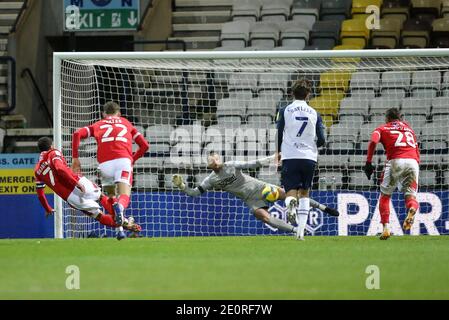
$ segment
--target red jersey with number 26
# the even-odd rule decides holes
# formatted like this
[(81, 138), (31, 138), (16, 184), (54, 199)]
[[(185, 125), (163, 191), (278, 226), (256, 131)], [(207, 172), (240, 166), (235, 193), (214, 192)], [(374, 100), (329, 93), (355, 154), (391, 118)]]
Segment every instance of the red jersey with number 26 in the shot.
[(87, 127), (85, 127), (88, 132), (88, 137), (92, 136), (96, 139), (98, 147), (97, 152), (97, 161), (100, 163), (121, 158), (128, 158), (132, 161), (133, 160), (132, 147), (133, 141), (139, 134), (136, 128), (125, 118), (117, 116), (109, 116)]
[(38, 187), (44, 187), (44, 184), (48, 186), (58, 195), (66, 201), (75, 188), (80, 177), (77, 175), (69, 168), (65, 159), (59, 150), (55, 149), (50, 149), (49, 151), (41, 152), (39, 160), (34, 170), (36, 179), (36, 183)]
[(376, 128), (373, 132), (373, 136), (377, 132), (380, 137), (380, 141), (384, 147), (387, 156), (387, 160), (396, 159), (415, 159), (419, 164), (420, 156), (416, 136), (412, 128), (404, 121), (392, 121)]

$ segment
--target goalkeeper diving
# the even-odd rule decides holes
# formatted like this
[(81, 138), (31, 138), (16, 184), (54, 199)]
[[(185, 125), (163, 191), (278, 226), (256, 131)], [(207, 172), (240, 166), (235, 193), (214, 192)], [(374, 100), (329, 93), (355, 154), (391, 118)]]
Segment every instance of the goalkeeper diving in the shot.
[[(269, 225), (274, 228), (284, 231), (296, 233), (296, 227), (291, 224), (270, 215), (268, 211), (268, 199), (264, 198), (263, 191), (267, 186), (272, 186), (275, 190), (277, 189), (278, 198), (272, 199), (273, 201), (285, 199), (285, 192), (281, 187), (273, 186), (243, 173), (242, 169), (254, 169), (270, 165), (274, 158), (274, 155), (272, 156), (250, 161), (231, 161), (223, 163), (218, 153), (212, 151), (208, 157), (207, 162), (208, 168), (212, 170), (211, 174), (202, 181), (199, 186), (192, 189), (187, 186), (184, 182), (182, 176), (178, 175), (173, 175), (173, 184), (188, 195), (194, 197), (199, 196), (208, 190), (212, 189), (225, 191), (230, 193), (244, 201), (256, 218)], [(333, 216), (338, 216), (339, 214), (337, 210), (326, 206), (311, 199), (311, 207), (319, 209)]]

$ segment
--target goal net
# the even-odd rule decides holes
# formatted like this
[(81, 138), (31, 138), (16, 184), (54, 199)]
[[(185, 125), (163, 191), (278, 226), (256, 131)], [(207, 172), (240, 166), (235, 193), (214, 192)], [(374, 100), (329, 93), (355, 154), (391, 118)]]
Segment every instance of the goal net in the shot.
[[(448, 234), (449, 182), (448, 126), (449, 120), (449, 51), (442, 49), (423, 50), (396, 50), (273, 52), (56, 53), (54, 57), (54, 90), (55, 142), (71, 164), (71, 135), (77, 129), (101, 119), (101, 107), (109, 100), (120, 103), (122, 114), (132, 121), (150, 143), (150, 151), (135, 164), (131, 204), (125, 215), (132, 215), (143, 228), (142, 235), (149, 237), (284, 234), (256, 220), (242, 201), (229, 194), (214, 189), (194, 199), (176, 190), (171, 182), (173, 174), (181, 174), (190, 186), (198, 185), (209, 173), (206, 167), (206, 156), (211, 150), (220, 153), (225, 161), (247, 161), (271, 155), (275, 152), (276, 111), (291, 102), (290, 91), (292, 81), (303, 77), (313, 82), (313, 90), (309, 103), (322, 115), (327, 131), (327, 144), (320, 150), (311, 196), (316, 201), (338, 209), (341, 217), (331, 217), (317, 209), (311, 209), (306, 232), (312, 235), (375, 235), (381, 232), (380, 216), (378, 211), (379, 185), (386, 158), (382, 147), (378, 145), (374, 160), (376, 170), (371, 181), (367, 179), (362, 170), (366, 157), (367, 144), (372, 130), (385, 122), (384, 112), (391, 107), (400, 108), (404, 118), (416, 132), (421, 153), (418, 201), (421, 207), (410, 234)], [(90, 218), (70, 208), (57, 199), (56, 237), (81, 237), (110, 235), (109, 231)], [(79, 150), (84, 174), (101, 186), (97, 170), (95, 140), (84, 140)], [(406, 215), (402, 194), (395, 192), (392, 198), (390, 224), (394, 235), (404, 234), (401, 227)], [(243, 171), (268, 183), (280, 185), (280, 175), (274, 165)], [(270, 214), (286, 220), (285, 205), (280, 201), (269, 207)]]

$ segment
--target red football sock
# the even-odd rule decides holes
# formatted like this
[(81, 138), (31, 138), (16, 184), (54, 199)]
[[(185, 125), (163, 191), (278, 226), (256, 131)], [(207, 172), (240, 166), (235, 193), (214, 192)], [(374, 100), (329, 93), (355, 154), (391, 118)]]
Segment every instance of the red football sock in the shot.
[(97, 216), (97, 220), (103, 225), (108, 226), (113, 228), (118, 227), (115, 222), (113, 216), (106, 214), (100, 214), (98, 218)]
[(128, 195), (124, 194), (123, 194), (119, 196), (118, 201), (123, 207), (124, 208), (126, 209), (128, 206), (130, 201), (130, 197)]
[(381, 217), (381, 223), (384, 224), (389, 223), (390, 207), (390, 196), (382, 194), (380, 197), (379, 204), (379, 209)]
[(104, 195), (103, 195), (100, 200), (100, 204), (104, 207), (108, 214), (115, 216), (115, 214), (112, 206), (114, 199), (108, 197)]
[(412, 208), (413, 208), (417, 211), (419, 207), (419, 204), (414, 197), (407, 197), (405, 200), (405, 204), (407, 209)]

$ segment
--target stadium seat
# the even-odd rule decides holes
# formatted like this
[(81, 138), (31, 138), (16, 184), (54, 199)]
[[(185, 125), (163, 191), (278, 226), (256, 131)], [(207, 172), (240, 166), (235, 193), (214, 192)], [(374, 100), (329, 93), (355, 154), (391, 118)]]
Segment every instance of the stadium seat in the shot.
[(272, 124), (273, 124), (273, 120), (271, 116), (265, 115), (248, 115), (247, 118), (247, 124), (248, 124), (256, 128), (266, 128)]
[(233, 127), (233, 128), (238, 127), (241, 125), (242, 121), (242, 117), (238, 115), (217, 115), (217, 122), (219, 125)]
[(320, 88), (323, 89), (332, 89), (337, 90), (348, 91), (347, 90), (349, 86), (349, 81), (351, 77), (351, 73), (349, 72), (342, 72), (326, 71), (321, 73), (320, 78)]
[(304, 50), (332, 50), (335, 45), (335, 40), (331, 39), (317, 38), (313, 40), (311, 44), (304, 47)]
[(421, 140), (421, 149), (424, 150), (443, 150), (447, 149), (448, 145), (448, 142), (445, 140), (433, 138), (431, 138), (424, 136)]
[(349, 173), (349, 188), (356, 189), (375, 187), (375, 179), (368, 180), (364, 172), (351, 170)]
[(412, 0), (412, 6), (410, 10), (410, 13), (412, 17), (420, 20), (425, 21), (432, 23), (432, 21), (440, 16), (441, 6), (441, 0)]
[(370, 102), (370, 114), (381, 113), (385, 113), (386, 110), (394, 107), (399, 109), (400, 107), (400, 100), (391, 99), (381, 96), (382, 97), (377, 97)]
[(222, 47), (228, 46), (235, 47), (246, 47), (249, 38), (251, 23), (247, 21), (233, 21), (229, 22), (223, 23), (220, 37), (220, 42)]
[[(353, 155), (349, 155), (349, 162), (350, 166), (361, 166), (365, 165), (366, 161), (366, 155), (356, 154), (351, 154)], [(363, 145), (362, 148), (364, 148), (367, 146)]]
[(321, 20), (335, 20), (342, 21), (346, 19), (350, 16), (351, 12), (351, 8), (352, 0), (323, 0), (321, 4), (321, 8), (320, 15)]
[(385, 18), (380, 19), (380, 30), (373, 30), (371, 36), (371, 41), (370, 48), (387, 49), (392, 49), (396, 48), (399, 44), (402, 25), (401, 19), (392, 18), (388, 16)]
[(366, 8), (373, 5), (379, 7), (377, 8), (381, 8), (383, 0), (353, 0), (352, 3), (352, 7), (351, 12), (354, 19), (360, 19), (365, 20), (366, 16), (368, 15), (366, 12)]
[(401, 111), (405, 113), (405, 112), (410, 113), (419, 113), (430, 114), (431, 106), (431, 99), (419, 99), (411, 97), (409, 97), (401, 100)]
[(268, 101), (264, 99), (258, 98), (254, 98), (248, 102), (247, 116), (248, 115), (264, 115), (271, 116), (274, 118), (276, 114), (276, 111), (277, 101)]
[(341, 21), (317, 21), (313, 26), (311, 31), (310, 36), (311, 45), (319, 44), (315, 41), (318, 39), (325, 39), (333, 41), (334, 47), (338, 43), (340, 35)]
[(349, 113), (343, 113), (340, 109), (339, 120), (339, 124), (343, 126), (343, 124), (347, 126), (347, 128), (353, 127), (357, 128), (365, 122), (365, 118), (363, 114)]
[(285, 73), (273, 72), (268, 72), (260, 75), (259, 82), (258, 92), (259, 94), (264, 91), (271, 91), (276, 90), (280, 91), (286, 95), (288, 86), (289, 79), (289, 75)]
[(422, 127), (421, 132), (421, 140), (428, 140), (432, 139), (443, 140), (447, 140), (448, 133), (447, 132), (447, 123), (446, 126), (442, 127), (441, 124), (437, 126), (432, 122), (428, 123), (427, 123)]
[(363, 89), (361, 88), (354, 88), (356, 89), (351, 89), (350, 96), (352, 98), (358, 99), (371, 100), (375, 98), (376, 96), (376, 91), (372, 88)]
[(420, 156), (420, 164), (423, 166), (440, 165), (442, 162), (442, 154), (428, 153), (422, 153)]
[(343, 184), (343, 173), (340, 171), (324, 171), (324, 170), (320, 172), (320, 179), (323, 179), (331, 190), (338, 189), (342, 188)]
[(381, 14), (381, 18), (386, 18), (386, 17), (399, 20), (401, 24), (402, 25), (410, 16), (409, 9), (410, 11), (410, 4), (411, 6), (410, 0), (384, 0), (382, 9)]
[(141, 174), (136, 174), (134, 177), (134, 184), (140, 188), (151, 188), (155, 189), (159, 188), (159, 178), (158, 174), (154, 173), (139, 173)]
[(146, 129), (145, 136), (147, 140), (151, 143), (170, 143), (170, 136), (174, 129), (175, 128), (170, 125), (156, 125), (154, 126), (150, 126)]
[[(340, 123), (333, 124), (333, 125), (329, 127), (329, 137), (335, 137), (346, 136), (351, 133), (349, 132), (348, 131), (348, 125), (349, 124), (340, 122)], [(336, 139), (339, 140), (341, 139)]]
[(136, 169), (139, 170), (146, 170), (150, 169), (154, 171), (155, 170), (159, 170), (157, 169), (163, 168), (163, 165), (166, 160), (166, 157), (161, 156), (153, 157), (149, 157), (145, 156), (141, 158), (132, 166)]
[(416, 113), (404, 112), (403, 110), (403, 120), (410, 124), (412, 128), (420, 129), (421, 128), (426, 125), (427, 119), (427, 115), (424, 113)]
[(251, 22), (255, 22), (259, 19), (261, 7), (261, 0), (234, 0), (232, 8), (231, 16), (233, 21), (243, 20)]
[(263, 3), (260, 17), (262, 21), (269, 21), (278, 23), (285, 21), (289, 19), (291, 10), (292, 0), (263, 0)]
[[(445, 71), (443, 74), (443, 78), (441, 87), (442, 91), (444, 90), (449, 88), (449, 71)], [(443, 92), (442, 92), (444, 96), (445, 95), (446, 96)]]
[(295, 0), (293, 4), (291, 15), (292, 16), (292, 20), (296, 21), (300, 21), (306, 24), (311, 31), (313, 25), (319, 18), (319, 13), (321, 4), (321, 0)]
[(276, 23), (264, 21), (260, 21), (253, 24), (250, 29), (250, 42), (251, 46), (258, 46), (266, 48), (274, 48), (277, 44), (279, 40), (279, 36), (280, 32), (279, 27)]
[(367, 99), (371, 99), (375, 97), (376, 91), (378, 91), (380, 83), (380, 72), (370, 71), (368, 72), (356, 72), (352, 74), (350, 84), (350, 89), (351, 97), (360, 97), (360, 98), (364, 97)]
[(385, 113), (381, 113), (379, 114), (371, 114), (369, 121), (372, 125), (376, 126), (376, 127), (384, 123), (385, 123)]
[(360, 139), (359, 140), (361, 143), (365, 143), (370, 140), (371, 135), (374, 130), (378, 126), (383, 123), (375, 124), (377, 123), (367, 123), (360, 126), (359, 135)]
[(432, 113), (445, 113), (449, 112), (448, 102), (448, 98), (444, 96), (440, 97), (437, 97), (432, 100)]
[(164, 156), (168, 154), (170, 150), (170, 144), (168, 143), (151, 143), (150, 153), (153, 155), (154, 154), (159, 156)]
[(429, 97), (431, 99), (437, 96), (437, 94), (440, 89), (441, 78), (441, 74), (439, 71), (435, 71), (429, 70), (431, 71), (416, 71), (412, 73), (411, 92), (413, 97), (422, 97), (427, 99)]
[(225, 98), (218, 101), (217, 108), (217, 117), (219, 116), (238, 115), (236, 116), (242, 115), (245, 113), (246, 109), (246, 102), (236, 99), (229, 98)]
[[(449, 14), (447, 17), (439, 19), (434, 20), (432, 24), (431, 43), (431, 47), (449, 48)], [(448, 8), (448, 14), (449, 12), (449, 6)]]
[(405, 98), (407, 92), (410, 86), (411, 76), (410, 72), (394, 71), (387, 71), (382, 74), (381, 89), (380, 91), (382, 96), (388, 96), (395, 100)]
[(380, 73), (375, 71), (369, 71), (365, 72), (354, 72), (351, 77), (351, 79), (350, 86), (351, 90), (356, 89), (364, 89), (371, 88), (375, 90), (378, 90), (380, 85)]
[(370, 100), (368, 99), (364, 99), (349, 97), (350, 98), (345, 98), (341, 101), (340, 108), (340, 113), (355, 113), (368, 114), (369, 109), (370, 105)]
[(441, 14), (443, 18), (449, 18), (449, 0), (442, 0), (442, 7)]
[(353, 139), (352, 141), (352, 136), (344, 137), (346, 136), (341, 136), (339, 137), (341, 140), (336, 139), (336, 137), (333, 137), (333, 139), (327, 143), (327, 149), (331, 150), (346, 151), (354, 150), (355, 146), (355, 143)]
[(366, 27), (365, 20), (361, 19), (351, 19), (347, 20), (344, 20), (341, 27), (341, 32), (340, 36), (342, 45), (354, 45), (364, 47), (368, 44), (368, 42), (370, 35), (370, 30)]
[(344, 91), (334, 91), (334, 93), (325, 94), (311, 99), (309, 103), (315, 109), (322, 114), (326, 114), (337, 115), (340, 103), (344, 96)]
[(409, 19), (404, 23), (403, 28), (401, 35), (401, 46), (405, 48), (426, 48), (430, 42), (430, 38), (431, 26), (429, 22), (421, 20), (415, 19)]
[(231, 74), (229, 78), (228, 86), (228, 90), (229, 92), (236, 91), (244, 91), (251, 92), (257, 88), (258, 82), (258, 74), (234, 72), (236, 73)]
[(421, 186), (430, 187), (435, 187), (437, 182), (436, 179), (437, 172), (434, 170), (421, 170), (419, 176), (419, 183)]
[(324, 169), (334, 166), (347, 166), (349, 161), (349, 156), (346, 154), (331, 154), (329, 155), (322, 155), (318, 156), (318, 158), (317, 163), (320, 168), (320, 172)]
[(309, 39), (309, 35), (308, 26), (302, 22), (298, 21), (288, 21), (280, 24), (281, 33), (280, 38), (280, 42), (283, 47), (290, 47), (297, 48), (297, 50), (302, 50), (308, 43)]

